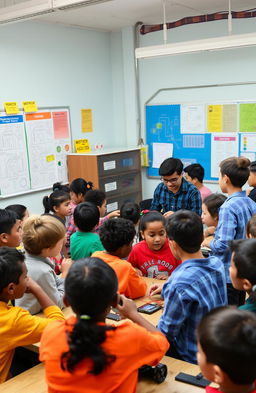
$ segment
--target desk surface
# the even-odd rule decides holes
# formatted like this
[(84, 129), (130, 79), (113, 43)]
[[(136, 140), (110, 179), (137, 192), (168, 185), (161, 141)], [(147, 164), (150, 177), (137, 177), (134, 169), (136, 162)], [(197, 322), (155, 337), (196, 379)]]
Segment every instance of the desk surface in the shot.
[[(163, 357), (162, 362), (168, 366), (168, 374), (166, 379), (161, 385), (148, 380), (139, 381), (137, 388), (137, 393), (177, 393), (175, 392), (184, 393), (204, 393), (204, 389), (180, 382), (174, 380), (175, 376), (180, 372), (183, 372), (195, 375), (199, 373), (200, 371), (198, 366), (168, 357)], [(44, 373), (44, 364), (39, 364), (39, 365), (13, 378), (1, 385), (1, 393), (26, 393), (30, 392), (41, 393), (47, 393), (47, 388)]]

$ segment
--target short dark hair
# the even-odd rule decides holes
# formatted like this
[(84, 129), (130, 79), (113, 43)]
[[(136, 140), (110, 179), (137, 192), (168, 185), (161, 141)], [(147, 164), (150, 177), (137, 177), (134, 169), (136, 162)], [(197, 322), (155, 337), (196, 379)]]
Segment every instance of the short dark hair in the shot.
[(103, 203), (106, 199), (106, 195), (105, 192), (97, 189), (93, 190), (89, 190), (86, 194), (84, 199), (86, 202), (90, 202), (94, 204), (96, 206), (101, 207)]
[(172, 158), (166, 158), (161, 164), (159, 170), (159, 175), (162, 176), (166, 176), (171, 175), (176, 172), (179, 176), (182, 173), (183, 169), (183, 164), (181, 160), (180, 159)]
[(248, 179), (250, 171), (249, 172), (250, 161), (248, 158), (244, 157), (229, 157), (221, 162), (220, 165), (220, 171), (222, 176), (226, 175), (227, 176), (228, 176), (233, 186), (237, 187), (241, 187), (245, 184)]
[(135, 224), (137, 224), (140, 218), (140, 208), (138, 204), (133, 202), (126, 202), (121, 206), (120, 211), (120, 217), (131, 221)]
[(256, 214), (254, 214), (248, 222), (247, 225), (246, 229), (247, 235), (248, 238), (250, 234), (253, 238), (256, 238)]
[(187, 210), (179, 210), (170, 216), (167, 222), (166, 228), (168, 236), (170, 240), (174, 240), (179, 246), (183, 250), (189, 253), (194, 253), (199, 251), (202, 242), (204, 237), (203, 234), (203, 225), (201, 219), (195, 212)]
[(256, 161), (252, 161), (254, 162), (251, 162), (249, 168), (250, 172), (256, 172)]
[(70, 185), (70, 191), (75, 193), (77, 195), (81, 193), (83, 195), (84, 195), (90, 190), (93, 188), (93, 183), (89, 181), (90, 182), (88, 182), (82, 178), (77, 178), (73, 180)]
[(157, 211), (150, 211), (142, 215), (140, 222), (140, 231), (145, 231), (147, 227), (147, 224), (153, 222), (158, 221), (162, 222), (164, 227), (166, 226), (166, 220), (164, 216), (159, 212)]
[(250, 384), (255, 381), (256, 359), (256, 314), (252, 312), (241, 310), (228, 306), (214, 309), (204, 316), (197, 329), (197, 336), (202, 349), (206, 356), (207, 362), (217, 365), (226, 373), (233, 383), (241, 385)]
[(60, 191), (60, 190), (64, 191), (68, 193), (70, 192), (70, 188), (68, 184), (62, 184), (61, 182), (57, 182), (53, 184), (52, 190), (53, 192), (56, 191)]
[(80, 231), (84, 232), (88, 232), (92, 231), (99, 222), (100, 214), (98, 208), (93, 203), (89, 202), (84, 202), (79, 204), (78, 204), (74, 211), (73, 218), (74, 216), (74, 222)]
[(25, 216), (26, 210), (27, 210), (26, 206), (18, 204), (13, 204), (15, 205), (10, 205), (5, 208), (6, 210), (10, 210), (16, 213), (17, 219), (22, 220)]
[(225, 201), (227, 198), (224, 194), (220, 194), (216, 193), (217, 194), (212, 194), (208, 196), (203, 200), (203, 204), (205, 204), (207, 208), (207, 209), (212, 217), (218, 217), (219, 213), (219, 210), (221, 206)]
[(188, 165), (185, 169), (184, 167), (184, 172), (186, 172), (192, 179), (197, 178), (197, 180), (201, 183), (203, 183), (204, 176), (205, 172), (203, 167), (199, 164), (195, 163), (195, 164)]
[(112, 252), (117, 250), (121, 247), (125, 245), (129, 245), (132, 241), (134, 237), (136, 232), (133, 223), (129, 220), (121, 218), (115, 219), (109, 219), (101, 226), (99, 234), (101, 242), (102, 242), (103, 246), (108, 252)]
[(3, 233), (11, 234), (10, 233), (13, 227), (16, 223), (17, 218), (17, 214), (12, 210), (6, 209), (0, 209), (0, 234)]
[(1, 247), (0, 250), (0, 293), (2, 293), (3, 289), (7, 287), (11, 283), (19, 284), (19, 279), (22, 274), (22, 263), (24, 263), (25, 257), (23, 253), (19, 251), (14, 248), (6, 247)]

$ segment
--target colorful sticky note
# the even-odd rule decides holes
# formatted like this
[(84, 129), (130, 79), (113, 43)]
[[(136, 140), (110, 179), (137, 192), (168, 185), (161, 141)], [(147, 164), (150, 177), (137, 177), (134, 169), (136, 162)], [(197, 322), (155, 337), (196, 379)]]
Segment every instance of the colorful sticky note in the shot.
[(19, 113), (19, 109), (17, 103), (18, 102), (5, 102), (4, 105), (4, 109), (5, 107), (6, 114), (10, 115), (13, 114), (17, 114)]
[(24, 101), (26, 102), (22, 102), (23, 108), (25, 113), (37, 112), (38, 108), (37, 110), (37, 105), (35, 101)]
[(77, 153), (86, 153), (90, 152), (90, 145), (88, 139), (81, 139), (73, 141), (75, 142), (75, 149)]
[(81, 109), (81, 116), (82, 132), (91, 132), (93, 131), (92, 124), (92, 110), (90, 109)]
[(51, 162), (55, 160), (55, 156), (53, 154), (51, 155), (46, 156), (46, 160), (47, 162)]

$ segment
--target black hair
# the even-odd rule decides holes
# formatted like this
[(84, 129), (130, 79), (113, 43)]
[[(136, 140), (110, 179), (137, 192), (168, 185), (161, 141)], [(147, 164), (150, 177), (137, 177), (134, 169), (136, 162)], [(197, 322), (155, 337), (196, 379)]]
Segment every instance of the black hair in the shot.
[(76, 206), (73, 214), (75, 226), (76, 225), (80, 231), (84, 232), (88, 232), (92, 231), (99, 222), (100, 214), (98, 208), (93, 203), (89, 202), (83, 202)]
[(114, 219), (108, 220), (101, 226), (99, 234), (102, 243), (104, 248), (109, 252), (113, 252), (117, 250), (121, 247), (125, 245), (129, 245), (132, 241), (134, 237), (136, 232), (133, 223), (129, 220), (121, 218)]
[(188, 165), (185, 169), (184, 167), (184, 172), (186, 172), (192, 179), (197, 178), (197, 180), (201, 183), (203, 183), (204, 176), (205, 172), (203, 167), (200, 164), (196, 163), (194, 164)]
[(131, 221), (135, 224), (137, 224), (140, 218), (140, 208), (138, 204), (133, 202), (126, 202), (121, 206), (120, 211), (120, 217)]
[(256, 358), (256, 314), (248, 311), (239, 310), (229, 306), (214, 309), (204, 316), (198, 327), (197, 332), (199, 342), (206, 356), (207, 362), (218, 366), (226, 373), (233, 383), (240, 385), (246, 385), (255, 382)]
[(256, 172), (256, 161), (252, 161), (254, 162), (251, 162), (249, 168), (250, 172)]
[(90, 190), (86, 193), (84, 201), (85, 200), (86, 202), (90, 202), (96, 205), (96, 206), (101, 207), (103, 203), (106, 199), (106, 195), (105, 192), (97, 189), (93, 190)]
[(86, 193), (93, 188), (93, 183), (89, 181), (90, 182), (88, 182), (82, 178), (77, 178), (73, 180), (70, 185), (70, 191), (74, 192), (77, 195), (81, 193), (84, 197)]
[(22, 263), (24, 263), (25, 257), (23, 253), (19, 251), (14, 248), (6, 247), (1, 247), (0, 250), (0, 293), (2, 293), (3, 289), (7, 287), (11, 283), (19, 284), (19, 279), (22, 274)]
[(193, 211), (185, 210), (179, 210), (170, 216), (167, 221), (166, 228), (169, 239), (174, 241), (178, 244), (180, 248), (188, 253), (194, 253), (200, 250), (201, 244), (204, 238), (203, 231), (203, 226), (201, 218)]
[(241, 239), (239, 240), (235, 240), (231, 241), (230, 248), (234, 254), (233, 259), (235, 266), (237, 270), (237, 277), (241, 279), (247, 279), (251, 284), (253, 288), (255, 285), (255, 290), (253, 289), (251, 295), (256, 304), (256, 239)]
[(206, 197), (203, 201), (204, 204), (206, 205), (207, 209), (212, 217), (218, 217), (219, 213), (219, 210), (221, 206), (225, 201), (227, 198), (225, 195), (216, 193), (217, 194), (212, 194)]
[(250, 235), (254, 238), (256, 238), (256, 214), (254, 214), (248, 222), (247, 225), (246, 229), (247, 237), (251, 236)]
[(12, 210), (6, 209), (0, 209), (0, 234), (3, 233), (5, 233), (10, 234), (10, 233), (18, 218), (16, 213)]
[(5, 208), (6, 210), (10, 210), (16, 213), (17, 219), (22, 220), (25, 216), (26, 210), (27, 210), (26, 206), (18, 204), (13, 204), (15, 205), (10, 205)]
[(63, 370), (67, 370), (73, 372), (77, 364), (86, 358), (91, 358), (93, 366), (90, 373), (97, 375), (101, 373), (107, 366), (115, 360), (115, 356), (105, 352), (101, 346), (106, 339), (106, 332), (110, 330), (115, 330), (115, 327), (96, 323), (100, 320), (99, 319), (106, 311), (117, 299), (118, 282), (116, 274), (110, 266), (98, 258), (91, 257), (76, 261), (71, 267), (65, 280), (65, 294), (67, 299), (73, 310), (77, 315), (77, 321), (72, 331), (68, 335), (68, 340), (69, 350), (61, 355), (61, 366)]
[(166, 176), (171, 175), (176, 172), (179, 176), (182, 173), (183, 169), (183, 164), (181, 160), (180, 159), (172, 158), (166, 158), (161, 164), (159, 170), (159, 175), (162, 176)]
[(248, 158), (244, 157), (229, 157), (221, 162), (220, 165), (220, 171), (222, 176), (226, 175), (227, 176), (228, 176), (233, 186), (237, 187), (241, 187), (245, 184), (248, 179), (250, 170), (249, 172), (250, 161)]
[(43, 204), (45, 211), (44, 213), (48, 213), (51, 211), (54, 213), (56, 213), (54, 209), (54, 207), (59, 207), (62, 203), (67, 201), (70, 200), (70, 194), (65, 191), (61, 190), (56, 190), (49, 195), (51, 196), (45, 196), (43, 199)]
[(140, 220), (140, 231), (144, 232), (147, 228), (147, 224), (153, 222), (158, 221), (162, 222), (164, 227), (166, 226), (166, 221), (164, 217), (160, 212), (156, 211), (150, 211), (147, 213), (142, 215), (141, 219)]
[(68, 184), (62, 184), (61, 182), (57, 182), (53, 184), (52, 190), (53, 192), (56, 191), (66, 191), (64, 192), (68, 193), (70, 192), (70, 188)]

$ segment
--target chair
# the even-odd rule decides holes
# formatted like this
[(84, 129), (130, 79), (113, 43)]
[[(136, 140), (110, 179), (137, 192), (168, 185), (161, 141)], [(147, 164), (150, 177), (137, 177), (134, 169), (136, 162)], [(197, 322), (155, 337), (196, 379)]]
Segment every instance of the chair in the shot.
[(151, 197), (150, 199), (146, 199), (141, 201), (139, 204), (141, 210), (149, 210), (151, 206), (152, 200), (153, 200)]

